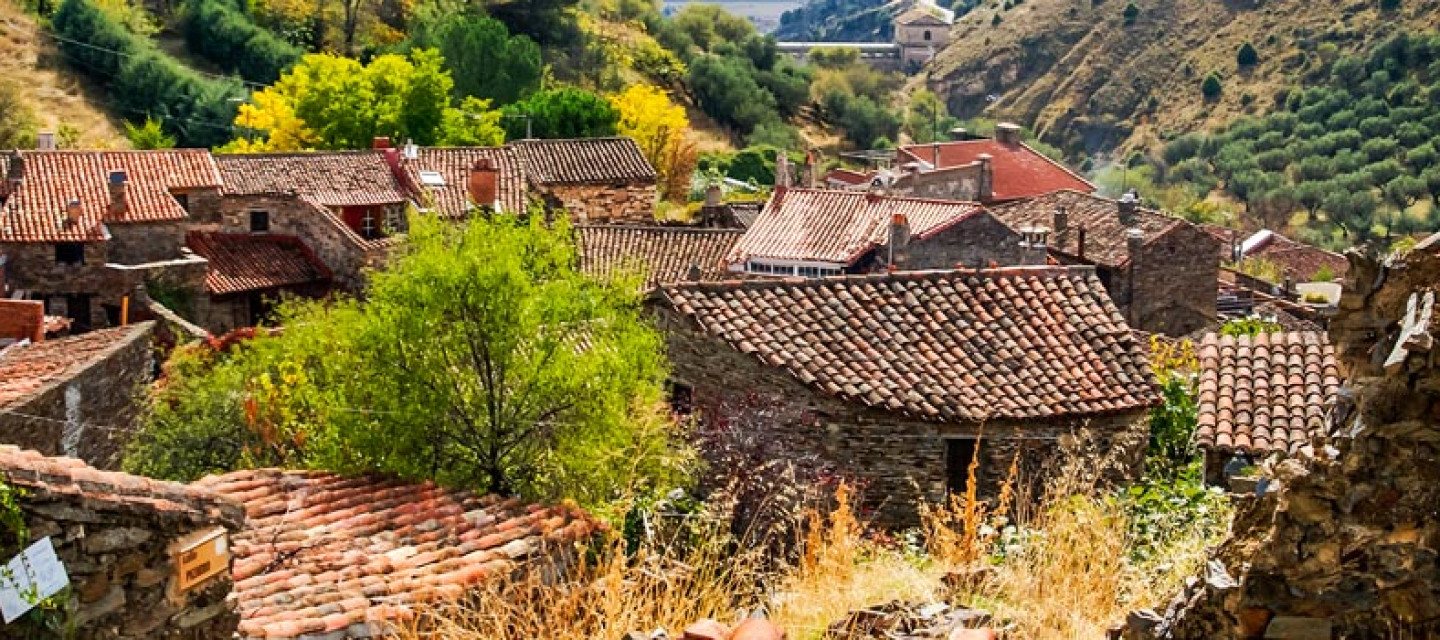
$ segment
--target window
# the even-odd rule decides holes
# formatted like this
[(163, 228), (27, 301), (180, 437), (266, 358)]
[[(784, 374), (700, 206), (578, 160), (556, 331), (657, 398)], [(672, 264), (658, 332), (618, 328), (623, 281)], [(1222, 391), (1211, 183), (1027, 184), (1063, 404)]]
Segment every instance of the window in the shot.
[(366, 211), (362, 220), (362, 237), (369, 240), (378, 238), (378, 229), (373, 211)]
[(267, 233), (270, 229), (269, 212), (260, 210), (249, 211), (249, 227), (251, 233)]
[(443, 175), (435, 171), (419, 171), (418, 173), (422, 183), (427, 186), (434, 187), (445, 187), (446, 183)]
[(932, 40), (932, 32), (926, 29), (923, 33), (923, 40), (928, 42)]
[(85, 247), (83, 243), (57, 243), (55, 246), (55, 261), (59, 264), (84, 264), (84, 252)]
[(799, 276), (809, 278), (817, 278), (840, 275), (841, 271), (840, 269), (825, 267), (817, 267), (803, 266), (796, 268)]
[(188, 213), (190, 212), (188, 198), (188, 194), (182, 193), (171, 193), (172, 197), (179, 205), (183, 209)]
[[(947, 489), (952, 494), (965, 494), (969, 488), (969, 467), (976, 458), (977, 452), (977, 440), (970, 438), (954, 438), (946, 440), (946, 467)], [(977, 477), (980, 471), (977, 467)]]

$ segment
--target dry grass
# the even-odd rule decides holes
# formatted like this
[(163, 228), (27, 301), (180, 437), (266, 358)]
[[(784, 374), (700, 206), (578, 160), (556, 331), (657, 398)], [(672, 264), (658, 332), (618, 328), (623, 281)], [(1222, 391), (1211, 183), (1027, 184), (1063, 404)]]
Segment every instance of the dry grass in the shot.
[(129, 145), (119, 128), (87, 90), (79, 75), (61, 65), (59, 51), (40, 33), (38, 25), (11, 0), (0, 0), (0, 78), (18, 90), (21, 101), (36, 114), (41, 130), (59, 131), (62, 126), (73, 127), (78, 133), (76, 146), (84, 148), (123, 148)]

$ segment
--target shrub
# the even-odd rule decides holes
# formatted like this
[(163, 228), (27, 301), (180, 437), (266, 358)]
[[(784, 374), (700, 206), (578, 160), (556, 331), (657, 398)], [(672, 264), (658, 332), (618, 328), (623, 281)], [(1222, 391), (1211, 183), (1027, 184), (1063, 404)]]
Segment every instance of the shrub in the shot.
[(1239, 66), (1244, 67), (1253, 66), (1259, 62), (1258, 50), (1249, 42), (1245, 42), (1240, 47), (1237, 54), (1237, 62)]
[(191, 5), (191, 12), (185, 24), (185, 40), (189, 48), (227, 72), (235, 72), (247, 81), (263, 84), (275, 83), (283, 71), (298, 61), (302, 53), (299, 49), (257, 25), (249, 17), (224, 0), (196, 0)]
[(1130, 2), (1126, 6), (1123, 11), (1124, 24), (1128, 26), (1133, 25), (1139, 15), (1140, 11), (1139, 7), (1134, 2)]
[(1220, 78), (1217, 73), (1212, 72), (1211, 74), (1207, 75), (1203, 82), (1201, 87), (1203, 96), (1207, 99), (1215, 99), (1222, 93), (1222, 83)]

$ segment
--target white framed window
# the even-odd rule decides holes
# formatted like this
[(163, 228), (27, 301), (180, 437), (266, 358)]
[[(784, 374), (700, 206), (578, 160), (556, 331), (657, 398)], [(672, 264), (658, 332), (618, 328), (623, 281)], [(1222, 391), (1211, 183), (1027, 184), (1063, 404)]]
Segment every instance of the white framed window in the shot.
[(423, 170), (418, 172), (421, 181), (424, 185), (432, 187), (446, 187), (446, 182), (442, 174), (436, 171), (429, 171)]

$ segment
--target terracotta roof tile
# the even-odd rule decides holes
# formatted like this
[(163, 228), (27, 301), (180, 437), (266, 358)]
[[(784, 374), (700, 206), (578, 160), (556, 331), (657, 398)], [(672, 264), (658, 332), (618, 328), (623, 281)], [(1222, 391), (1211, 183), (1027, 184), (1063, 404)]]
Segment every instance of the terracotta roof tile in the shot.
[(654, 183), (657, 178), (656, 170), (643, 155), (634, 140), (626, 137), (611, 138), (524, 140), (511, 143), (522, 162), (528, 179), (538, 184), (572, 184), (625, 182), (636, 181)]
[[(112, 351), (149, 332), (152, 323), (140, 323), (132, 325), (94, 331), (77, 336), (12, 346), (0, 351), (0, 409), (19, 404), (32, 394), (55, 383), (70, 379)], [(117, 394), (129, 390), (115, 390)]]
[[(1054, 213), (1058, 207), (1066, 207), (1068, 219), (1067, 229), (1062, 232), (1052, 232), (1049, 237), (1049, 247), (1051, 251), (1079, 258), (1082, 252), (1079, 229), (1085, 229), (1083, 259), (1088, 262), (1113, 267), (1122, 265), (1129, 261), (1126, 235), (1128, 227), (1120, 221), (1117, 201), (1076, 191), (1065, 190), (1050, 193), (1027, 200), (990, 206), (994, 215), (1014, 228), (1037, 225), (1053, 229)], [(1155, 210), (1141, 207), (1137, 210), (1133, 227), (1142, 230), (1146, 244), (1153, 242), (1165, 234), (1190, 223)]]
[(576, 225), (580, 254), (580, 266), (584, 272), (603, 277), (625, 268), (642, 269), (645, 273), (645, 287), (650, 290), (661, 283), (686, 281), (691, 265), (699, 266), (702, 280), (719, 280), (727, 273), (721, 262), (744, 232), (740, 230), (616, 225)]
[(1247, 258), (1260, 258), (1279, 265), (1287, 276), (1297, 282), (1308, 282), (1324, 267), (1328, 267), (1336, 278), (1342, 278), (1348, 270), (1349, 262), (1343, 255), (1296, 241), (1273, 232), (1266, 232), (1265, 236), (1259, 239), (1246, 255)]
[(1198, 352), (1200, 364), (1197, 441), (1204, 447), (1226, 452), (1237, 451), (1262, 455), (1274, 452), (1293, 454), (1323, 428), (1324, 407), (1335, 398), (1341, 380), (1333, 348), (1323, 332), (1289, 332), (1238, 337), (1209, 334), (1203, 339)]
[(887, 241), (892, 216), (899, 214), (907, 216), (911, 229), (912, 239), (923, 239), (971, 216), (984, 213), (984, 208), (974, 203), (883, 196), (859, 191), (788, 189), (775, 194), (727, 257), (727, 264), (741, 264), (752, 258), (839, 263), (849, 264)]
[(400, 203), (408, 200), (406, 190), (390, 167), (382, 151), (364, 150), (356, 151), (238, 154), (218, 154), (214, 156), (223, 180), (224, 193), (235, 195), (299, 195), (326, 207), (378, 205)]
[[(24, 179), (17, 191), (9, 196), (0, 207), (0, 242), (94, 242), (106, 239), (105, 224), (186, 220), (189, 214), (171, 195), (172, 191), (219, 187), (220, 179), (216, 166), (208, 151), (201, 149), (155, 151), (19, 151), (24, 166)], [(109, 173), (117, 168), (125, 170), (127, 210), (122, 214), (110, 215)], [(73, 199), (81, 203), (81, 215), (78, 224), (65, 221), (66, 206)]]
[(186, 237), (187, 246), (210, 262), (205, 284), (211, 294), (220, 295), (249, 291), (256, 291), (329, 280), (333, 275), (304, 242), (295, 236), (272, 234), (239, 234), (191, 232)]
[(1032, 267), (984, 271), (906, 272), (876, 275), (672, 285), (663, 288), (670, 304), (695, 320), (701, 329), (823, 391), (870, 406), (938, 422), (1078, 416), (1141, 409), (1159, 401), (1145, 347), (1127, 327), (1091, 268)]
[[(513, 213), (524, 213), (527, 207), (527, 191), (524, 173), (515, 149), (508, 147), (418, 148), (416, 159), (400, 161), (412, 187), (420, 191), (423, 200), (427, 194), (433, 201), (432, 208), (442, 216), (459, 217), (469, 213), (467, 185), (470, 170), (477, 160), (486, 159), (499, 171), (499, 199), (504, 210)], [(438, 172), (445, 182), (444, 186), (429, 186), (419, 173), (423, 171)]]
[(1070, 170), (1024, 144), (1010, 144), (988, 139), (941, 143), (937, 145), (912, 145), (901, 147), (897, 153), (897, 166), (914, 161), (934, 164), (935, 148), (939, 147), (939, 162), (937, 168), (949, 168), (976, 163), (982, 153), (990, 155), (993, 175), (992, 196), (994, 200), (1008, 200), (1033, 197), (1060, 190), (1074, 190), (1088, 193), (1096, 189), (1093, 185)]
[(507, 573), (519, 562), (537, 554), (545, 544), (570, 544), (601, 526), (576, 508), (545, 507), (439, 487), (431, 483), (414, 484), (379, 476), (346, 477), (324, 472), (266, 469), (206, 477), (195, 484), (245, 504), (246, 528), (232, 539), (235, 561), (232, 569), (241, 620), (238, 635), (243, 638), (296, 638), (308, 633), (329, 638), (357, 638), (380, 634), (389, 626), (414, 616), (417, 604), (458, 597), (485, 578)]
[(212, 523), (238, 529), (243, 519), (241, 506), (206, 489), (141, 477), (123, 473), (97, 470), (74, 458), (45, 456), (35, 451), (22, 449), (12, 445), (0, 445), (0, 470), (6, 481), (25, 490), (33, 501), (84, 501), (85, 507), (99, 510), (148, 513), (170, 522)]

